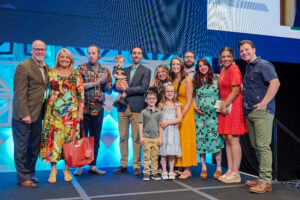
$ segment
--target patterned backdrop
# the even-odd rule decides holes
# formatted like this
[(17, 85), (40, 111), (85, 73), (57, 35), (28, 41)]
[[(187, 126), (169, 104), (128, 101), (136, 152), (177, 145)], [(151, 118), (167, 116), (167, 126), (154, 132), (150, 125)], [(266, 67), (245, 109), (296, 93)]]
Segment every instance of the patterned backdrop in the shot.
[[(0, 171), (15, 171), (13, 159), (13, 140), (11, 130), (12, 107), (13, 89), (13, 79), (15, 69), (18, 63), (32, 56), (30, 55), (31, 44), (9, 43), (0, 43)], [(97, 165), (105, 167), (112, 166), (120, 166), (119, 136), (118, 131), (117, 111), (111, 104), (118, 93), (114, 92), (110, 95), (106, 95), (106, 101), (103, 125), (101, 136), (100, 148), (97, 163)], [(100, 63), (112, 72), (114, 61), (114, 57), (121, 54), (125, 59), (125, 66), (129, 66), (131, 62), (129, 51), (113, 50), (101, 49), (101, 54)], [(142, 63), (152, 71), (152, 76), (155, 69), (159, 64), (165, 64), (169, 65), (170, 60), (177, 55), (165, 54), (144, 53), (144, 57)], [(87, 61), (86, 48), (66, 47), (74, 54), (75, 66), (77, 66)], [(46, 58), (45, 60), (49, 66), (54, 66), (55, 62), (55, 56), (62, 46), (56, 46), (48, 45)], [(37, 165), (37, 170), (50, 169), (50, 164), (38, 160)], [(129, 142), (129, 162), (132, 162), (132, 143), (130, 137)], [(59, 162), (57, 167), (63, 168), (64, 164), (63, 162)]]

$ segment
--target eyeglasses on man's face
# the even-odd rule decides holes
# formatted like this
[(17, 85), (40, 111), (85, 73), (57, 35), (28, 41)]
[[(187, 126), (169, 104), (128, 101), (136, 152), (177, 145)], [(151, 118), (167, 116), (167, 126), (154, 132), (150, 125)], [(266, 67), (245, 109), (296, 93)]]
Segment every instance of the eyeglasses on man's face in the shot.
[(36, 51), (39, 52), (37, 51), (45, 52), (47, 50), (44, 48), (33, 48), (35, 52)]

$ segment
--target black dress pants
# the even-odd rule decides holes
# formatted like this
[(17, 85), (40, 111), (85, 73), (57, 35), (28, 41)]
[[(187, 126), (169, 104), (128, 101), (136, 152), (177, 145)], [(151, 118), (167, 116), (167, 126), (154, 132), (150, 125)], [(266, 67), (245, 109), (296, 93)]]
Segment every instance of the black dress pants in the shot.
[(40, 150), (41, 136), (42, 122), (41, 118), (42, 114), (38, 117), (38, 120), (30, 124), (27, 124), (22, 121), (17, 121), (19, 120), (12, 119), (12, 129), (14, 145), (14, 159), (15, 165), (17, 172), (17, 184), (25, 181), (30, 180), (30, 176), (33, 176), (35, 172), (35, 166)]

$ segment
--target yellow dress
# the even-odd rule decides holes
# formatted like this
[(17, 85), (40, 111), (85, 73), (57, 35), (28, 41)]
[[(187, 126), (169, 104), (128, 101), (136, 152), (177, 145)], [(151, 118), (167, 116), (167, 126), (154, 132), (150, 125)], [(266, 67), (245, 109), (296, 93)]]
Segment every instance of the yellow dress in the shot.
[[(176, 161), (175, 165), (178, 167), (184, 167), (197, 166), (196, 144), (196, 139), (195, 120), (194, 109), (192, 103), (188, 111), (181, 121), (179, 128), (180, 140), (182, 155), (182, 157), (176, 157)], [(186, 93), (185, 82), (188, 77), (182, 81), (179, 91), (178, 98), (178, 102), (182, 104), (182, 110), (183, 110), (186, 104)], [(176, 82), (172, 82), (173, 86), (175, 87), (175, 91), (177, 91), (178, 83)]]

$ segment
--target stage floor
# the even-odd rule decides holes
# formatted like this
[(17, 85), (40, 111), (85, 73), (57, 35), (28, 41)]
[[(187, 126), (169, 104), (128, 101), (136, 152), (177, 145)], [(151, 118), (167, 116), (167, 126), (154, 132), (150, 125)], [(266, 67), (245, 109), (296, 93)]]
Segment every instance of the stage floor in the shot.
[(290, 185), (286, 185), (279, 183), (273, 183), (273, 192), (268, 192), (264, 194), (253, 194), (248, 191), (249, 187), (244, 184), (246, 179), (253, 179), (255, 178), (241, 173), (242, 179), (242, 184), (225, 184), (211, 178), (215, 170), (215, 165), (208, 165), (208, 172), (209, 178), (205, 180), (200, 179), (200, 173), (201, 167), (193, 167), (192, 170), (193, 177), (186, 180), (177, 179), (173, 181), (156, 181), (152, 180), (148, 181), (143, 181), (141, 177), (136, 178), (133, 174), (133, 169), (129, 168), (129, 174), (112, 174), (114, 168), (106, 168), (107, 175), (102, 176), (90, 175), (86, 173), (88, 169), (84, 169), (84, 174), (80, 177), (73, 177), (72, 183), (63, 181), (63, 174), (62, 170), (58, 170), (57, 183), (50, 185), (47, 181), (50, 171), (37, 171), (36, 176), (39, 180), (38, 188), (34, 189), (26, 189), (16, 185), (16, 173), (9, 172), (5, 173), (0, 173), (0, 199), (20, 199), (24, 200), (49, 199), (57, 200), (80, 199), (86, 199), (129, 200), (153, 199), (174, 200), (199, 200), (206, 199), (213, 200), (218, 199), (243, 200), (266, 199), (279, 200), (300, 199), (300, 190)]

